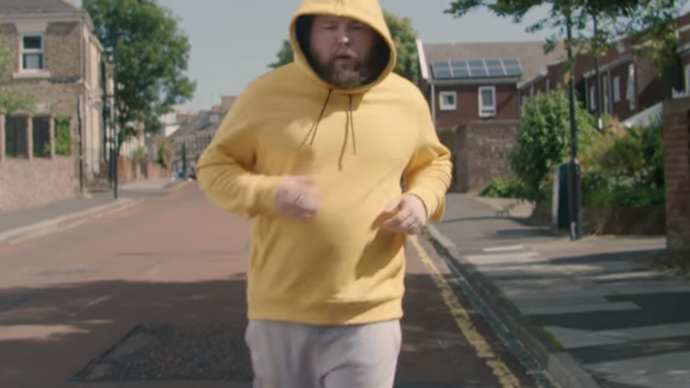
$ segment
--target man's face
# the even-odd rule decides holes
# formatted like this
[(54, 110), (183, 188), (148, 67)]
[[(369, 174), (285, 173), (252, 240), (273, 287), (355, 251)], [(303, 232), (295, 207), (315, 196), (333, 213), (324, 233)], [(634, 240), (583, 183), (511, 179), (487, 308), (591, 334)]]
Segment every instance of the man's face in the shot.
[(377, 37), (376, 32), (367, 25), (348, 18), (324, 15), (314, 16), (310, 39), (310, 53), (318, 74), (328, 82), (339, 88), (348, 89), (363, 85), (371, 78), (372, 62), (372, 53)]

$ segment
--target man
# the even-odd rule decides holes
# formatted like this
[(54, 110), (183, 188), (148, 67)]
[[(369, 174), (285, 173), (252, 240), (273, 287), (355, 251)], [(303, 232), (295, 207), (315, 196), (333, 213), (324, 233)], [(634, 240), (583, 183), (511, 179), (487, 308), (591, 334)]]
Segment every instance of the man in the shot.
[[(448, 150), (438, 140), (425, 99), (413, 84), (392, 72), (397, 58), (394, 45), (377, 0), (304, 0), (290, 26), (290, 37), (295, 53), (295, 61), (253, 81), (236, 102), (197, 165), (198, 182), (209, 198), (221, 208), (252, 219), (252, 243), (248, 281), (249, 324), (245, 337), (251, 352), (256, 386), (284, 388), (391, 388), (401, 344), (401, 324), (405, 266), (404, 251), (407, 235), (418, 232), (429, 219), (441, 219), (451, 172)], [(400, 176), (404, 177), (408, 190), (402, 194)]]

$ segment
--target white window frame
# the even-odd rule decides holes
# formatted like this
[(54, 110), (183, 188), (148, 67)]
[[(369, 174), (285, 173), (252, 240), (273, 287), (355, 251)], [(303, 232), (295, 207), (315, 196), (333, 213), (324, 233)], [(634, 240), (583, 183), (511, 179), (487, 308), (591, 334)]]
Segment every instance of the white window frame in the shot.
[(611, 114), (609, 93), (609, 77), (606, 75), (604, 75), (602, 81), (602, 92), (603, 106), (604, 114), (607, 115)]
[[(497, 115), (496, 108), (496, 86), (480, 86), (478, 89), (478, 109), (479, 117), (483, 118), (494, 117)], [(493, 104), (489, 107), (484, 105), (483, 97), (482, 95), (484, 91), (490, 91), (493, 97)]]
[[(20, 45), (19, 66), (20, 72), (25, 73), (38, 73), (46, 71), (45, 54), (45, 36), (41, 33), (30, 33), (26, 34), (22, 34), (20, 38)], [(28, 69), (24, 67), (24, 54), (40, 54), (41, 58), (42, 66), (40, 69)], [(40, 38), (41, 42), (41, 49), (26, 49), (24, 46), (24, 42), (25, 38)]]
[[(442, 111), (447, 111), (456, 110), (457, 108), (457, 92), (455, 91), (440, 91), (439, 94), (439, 109)], [(453, 103), (451, 104), (446, 103), (444, 97), (447, 97), (450, 96), (453, 98)]]
[(619, 103), (621, 100), (621, 91), (620, 78), (621, 77), (617, 76), (613, 78), (613, 97), (614, 103)]
[(627, 85), (626, 98), (629, 102), (630, 111), (635, 109), (637, 93), (636, 92), (636, 73), (635, 64), (631, 63), (628, 67), (628, 74)]

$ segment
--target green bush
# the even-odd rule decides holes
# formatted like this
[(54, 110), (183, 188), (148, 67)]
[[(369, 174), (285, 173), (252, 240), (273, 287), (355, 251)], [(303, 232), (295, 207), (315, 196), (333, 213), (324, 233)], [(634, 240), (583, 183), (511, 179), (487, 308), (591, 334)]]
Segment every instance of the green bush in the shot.
[(587, 205), (599, 205), (636, 207), (663, 204), (665, 200), (664, 173), (664, 155), (662, 125), (659, 121), (649, 125), (629, 128), (613, 128), (603, 135), (601, 141), (584, 152), (588, 160), (587, 171), (583, 172), (583, 203)]
[[(522, 182), (523, 188), (521, 198), (531, 202), (540, 202), (548, 199), (551, 188), (551, 180), (556, 165), (566, 161), (569, 157), (570, 145), (570, 108), (568, 95), (565, 89), (559, 87), (547, 94), (539, 93), (527, 101), (521, 109), (521, 117), (519, 127), (516, 136), (516, 146), (510, 154), (509, 158), (511, 169), (517, 178)], [(576, 121), (579, 147), (586, 147), (594, 143), (599, 134), (594, 125), (596, 120), (577, 101), (576, 110)]]
[(524, 188), (522, 182), (517, 179), (495, 179), (483, 188), (479, 193), (480, 196), (498, 198), (524, 198)]
[(72, 154), (71, 120), (69, 116), (63, 115), (59, 115), (55, 117), (55, 152), (57, 155), (68, 156)]

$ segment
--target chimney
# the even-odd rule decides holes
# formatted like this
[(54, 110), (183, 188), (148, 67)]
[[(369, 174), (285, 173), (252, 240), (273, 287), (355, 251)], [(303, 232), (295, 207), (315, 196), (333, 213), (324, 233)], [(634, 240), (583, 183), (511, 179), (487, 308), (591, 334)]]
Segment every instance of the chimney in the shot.
[(177, 124), (181, 126), (186, 124), (190, 122), (197, 117), (198, 114), (194, 113), (177, 113), (176, 118)]
[(221, 109), (222, 111), (226, 111), (230, 110), (232, 106), (233, 106), (237, 97), (238, 96), (222, 96), (221, 99)]

